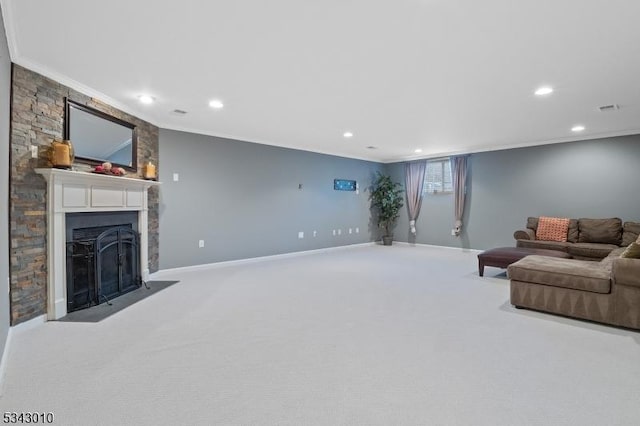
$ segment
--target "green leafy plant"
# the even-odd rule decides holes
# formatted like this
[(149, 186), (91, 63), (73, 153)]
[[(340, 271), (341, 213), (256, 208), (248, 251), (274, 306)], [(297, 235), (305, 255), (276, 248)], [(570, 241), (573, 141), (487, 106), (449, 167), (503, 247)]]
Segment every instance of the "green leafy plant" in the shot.
[(375, 211), (377, 215), (378, 226), (384, 229), (384, 237), (392, 237), (392, 229), (399, 215), (400, 210), (403, 206), (403, 190), (400, 183), (392, 181), (391, 176), (377, 172), (375, 179), (372, 185), (370, 198), (372, 207)]

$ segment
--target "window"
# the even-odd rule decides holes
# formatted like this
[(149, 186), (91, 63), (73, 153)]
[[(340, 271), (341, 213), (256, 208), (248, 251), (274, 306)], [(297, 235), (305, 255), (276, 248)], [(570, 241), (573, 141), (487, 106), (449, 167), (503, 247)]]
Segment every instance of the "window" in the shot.
[(424, 187), (424, 193), (430, 194), (451, 193), (453, 192), (451, 168), (451, 163), (449, 158), (442, 158), (444, 159), (427, 160)]

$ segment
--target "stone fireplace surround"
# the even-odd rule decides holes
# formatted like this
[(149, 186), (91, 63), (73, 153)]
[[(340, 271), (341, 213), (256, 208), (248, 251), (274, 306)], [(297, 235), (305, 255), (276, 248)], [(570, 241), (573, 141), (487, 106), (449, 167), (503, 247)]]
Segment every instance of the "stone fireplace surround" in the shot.
[(147, 280), (149, 276), (148, 255), (148, 188), (159, 185), (159, 182), (49, 168), (39, 168), (34, 171), (45, 177), (47, 184), (47, 207), (48, 223), (47, 230), (48, 254), (47, 318), (52, 321), (67, 315), (66, 274), (66, 213), (90, 212), (138, 211), (138, 231), (140, 235), (140, 260), (142, 279)]
[[(10, 206), (9, 211), (10, 233), (10, 305), (11, 325), (15, 326), (47, 314), (48, 283), (47, 200), (47, 182), (34, 170), (39, 167), (50, 167), (47, 155), (51, 142), (64, 137), (65, 97), (136, 125), (138, 139), (137, 166), (138, 173), (129, 175), (141, 178), (142, 167), (148, 160), (160, 167), (159, 150), (159, 128), (152, 124), (106, 103), (19, 65), (13, 63), (11, 93)], [(148, 188), (148, 256), (150, 272), (155, 272), (159, 266), (159, 186)], [(34, 146), (38, 148), (38, 158), (32, 158), (32, 150)], [(79, 169), (86, 165), (76, 164)]]

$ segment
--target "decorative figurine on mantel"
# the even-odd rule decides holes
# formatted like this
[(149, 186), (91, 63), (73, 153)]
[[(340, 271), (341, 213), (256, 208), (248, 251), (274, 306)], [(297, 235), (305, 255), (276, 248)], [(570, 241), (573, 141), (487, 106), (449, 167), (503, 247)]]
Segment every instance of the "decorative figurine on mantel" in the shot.
[(112, 175), (119, 176), (125, 176), (126, 174), (125, 170), (120, 167), (114, 167), (110, 162), (106, 162), (101, 165), (95, 166), (93, 173)]

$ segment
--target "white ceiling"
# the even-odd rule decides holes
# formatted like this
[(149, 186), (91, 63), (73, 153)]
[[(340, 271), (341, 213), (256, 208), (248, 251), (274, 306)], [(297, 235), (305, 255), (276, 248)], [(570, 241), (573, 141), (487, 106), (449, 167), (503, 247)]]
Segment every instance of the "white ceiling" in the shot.
[[(169, 1), (1, 0), (12, 60), (162, 127), (383, 162), (627, 134), (640, 133), (640, 0), (306, 0)], [(553, 86), (556, 92), (544, 98), (533, 96), (534, 89), (544, 84)], [(616, 112), (600, 113), (598, 106), (615, 103), (622, 107)], [(222, 110), (212, 110), (207, 103), (216, 97), (226, 104)], [(136, 97), (150, 93), (157, 101), (143, 106)], [(587, 130), (577, 135), (569, 129), (581, 123)], [(353, 131), (353, 139), (342, 138), (344, 131)], [(189, 111), (184, 117), (173, 113), (174, 109)]]

